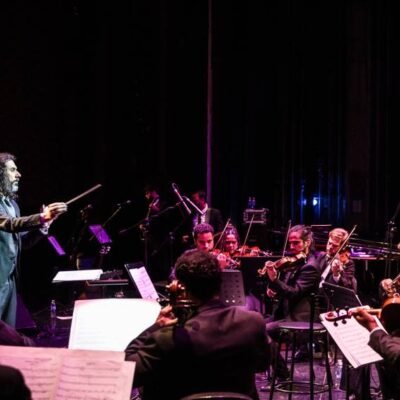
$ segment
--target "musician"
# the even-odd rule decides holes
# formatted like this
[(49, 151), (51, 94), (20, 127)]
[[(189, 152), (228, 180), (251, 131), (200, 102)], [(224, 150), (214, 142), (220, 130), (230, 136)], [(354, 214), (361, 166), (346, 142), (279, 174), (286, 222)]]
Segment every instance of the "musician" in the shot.
[(272, 321), (278, 321), (283, 319), (291, 321), (309, 321), (310, 317), (310, 300), (309, 295), (317, 289), (319, 280), (319, 275), (314, 253), (314, 244), (313, 235), (310, 227), (303, 225), (296, 225), (291, 228), (288, 235), (288, 242), (290, 251), (293, 256), (304, 255), (294, 267), (285, 269), (281, 271), (274, 267), (274, 261), (267, 261), (265, 264), (268, 281), (267, 296), (278, 300), (278, 306), (275, 310), (272, 316)]
[(353, 314), (358, 322), (370, 332), (369, 342), (368, 343), (370, 347), (382, 356), (384, 360), (383, 363), (377, 364), (383, 398), (385, 400), (393, 399), (398, 400), (400, 399), (400, 328), (389, 333), (380, 328), (374, 317), (369, 314), (366, 310), (360, 308), (355, 312)]
[(219, 209), (209, 206), (206, 199), (206, 192), (202, 190), (198, 190), (191, 194), (191, 198), (194, 204), (199, 208), (202, 213), (201, 215), (197, 215), (193, 218), (193, 222), (194, 226), (200, 223), (207, 223), (214, 227), (214, 233), (220, 233), (223, 229), (224, 225), (221, 211)]
[[(228, 224), (221, 237), (220, 241), (220, 245), (222, 253), (228, 257), (227, 266), (226, 268), (230, 269), (240, 269), (240, 260), (236, 257), (240, 256), (241, 247), (240, 246), (240, 239), (239, 234), (237, 230), (232, 224)], [(255, 288), (246, 288), (245, 286), (246, 296), (245, 294), (246, 302), (245, 308), (249, 310), (255, 311), (262, 312), (263, 308), (260, 300), (251, 290)]]
[(31, 392), (29, 388), (26, 384), (25, 380), (22, 374), (18, 369), (11, 366), (0, 365), (0, 398), (3, 400), (32, 400)]
[(223, 252), (226, 252), (229, 256), (233, 257), (237, 256), (240, 245), (240, 239), (239, 234), (237, 230), (232, 224), (228, 224), (221, 238), (220, 243), (221, 241), (221, 246), (220, 246)]
[(318, 267), (321, 274), (320, 287), (322, 287), (322, 283), (326, 282), (351, 289), (357, 292), (357, 282), (355, 276), (355, 266), (354, 262), (350, 257), (350, 251), (347, 246), (343, 246), (348, 239), (349, 233), (344, 228), (335, 228), (329, 232), (328, 239), (326, 246), (326, 251), (319, 253), (316, 258)]
[(185, 251), (184, 253), (189, 253), (198, 250), (208, 252), (214, 255), (217, 259), (219, 263), (221, 269), (226, 269), (229, 265), (229, 259), (222, 252), (218, 251), (214, 251), (214, 247), (215, 243), (214, 238), (214, 228), (209, 224), (205, 223), (201, 223), (196, 225), (193, 230), (192, 234), (194, 243), (194, 247)]
[(278, 327), (280, 322), (285, 321), (300, 321), (309, 322), (311, 315), (311, 301), (310, 297), (311, 293), (316, 293), (318, 288), (319, 274), (314, 255), (314, 244), (313, 235), (310, 227), (303, 225), (296, 225), (291, 228), (288, 233), (288, 242), (291, 254), (295, 256), (299, 256), (299, 261), (292, 266), (289, 265), (286, 270), (279, 271), (275, 266), (274, 261), (266, 261), (265, 266), (266, 273), (268, 280), (268, 287), (266, 293), (269, 298), (276, 299), (277, 303), (272, 315), (267, 320), (267, 331), (272, 339), (271, 343), (272, 359), (278, 357), (278, 367), (276, 373), (278, 378), (285, 379), (290, 375), (283, 359), (277, 351), (277, 343), (279, 331)]
[[(346, 244), (349, 237), (348, 231), (339, 227), (330, 231), (328, 235), (328, 240), (326, 246), (326, 251), (319, 253), (316, 258), (318, 267), (321, 274), (319, 286), (319, 293), (325, 297), (325, 293), (322, 288), (322, 283), (327, 282), (339, 286), (351, 289), (357, 292), (357, 282), (355, 276), (355, 266), (354, 262), (350, 257), (350, 251)], [(370, 399), (370, 366), (366, 365), (355, 369), (350, 368), (348, 373), (349, 385), (349, 391), (356, 399), (365, 400)], [(340, 386), (343, 390), (346, 386), (345, 379), (347, 377), (343, 373)], [(320, 307), (327, 307), (330, 300), (326, 298), (326, 304), (320, 299)]]
[(16, 157), (9, 153), (0, 153), (0, 319), (15, 327), (17, 306), (17, 294), (16, 281), (19, 270), (21, 247), (27, 247), (33, 245), (47, 234), (49, 226), (58, 216), (67, 211), (67, 205), (62, 202), (53, 203), (43, 208), (42, 212), (21, 218), (19, 206), (16, 202), (20, 179), (22, 175), (18, 170), (16, 163)]
[(11, 346), (24, 346), (33, 347), (37, 345), (35, 341), (31, 338), (19, 332), (14, 328), (6, 323), (0, 319), (0, 345)]
[(140, 228), (145, 248), (147, 267), (152, 280), (157, 281), (167, 280), (170, 267), (170, 248), (169, 237), (170, 225), (167, 214), (163, 213), (167, 205), (161, 196), (161, 192), (158, 186), (154, 184), (147, 184), (144, 188), (144, 194), (147, 204), (146, 214)]
[(147, 184), (144, 189), (145, 197), (145, 198), (148, 203), (148, 207), (147, 218), (148, 218), (157, 214), (165, 207), (165, 202), (161, 199), (160, 195), (160, 191), (158, 187), (154, 185), (150, 184)]
[(194, 309), (180, 325), (171, 313), (171, 307), (163, 308), (155, 324), (146, 330), (129, 344), (125, 351), (126, 360), (136, 362), (133, 387), (143, 387), (143, 400), (157, 400), (162, 399), (177, 400), (187, 395), (200, 392), (225, 391), (243, 393), (254, 399), (258, 399), (255, 383), (255, 372), (266, 370), (267, 348), (264, 320), (260, 314), (233, 306), (225, 307), (219, 300), (221, 280), (221, 271), (215, 257), (208, 252), (194, 250), (181, 255), (175, 263), (176, 277), (186, 291), (186, 298), (193, 301)]
[(184, 246), (188, 247), (191, 243), (191, 237), (190, 233), (192, 232), (196, 225), (205, 223), (212, 226), (216, 234), (222, 232), (224, 225), (222, 214), (220, 210), (216, 208), (210, 207), (206, 199), (206, 192), (203, 190), (198, 190), (191, 193), (191, 200), (197, 208), (201, 213), (198, 213), (195, 209), (191, 215), (187, 216), (186, 220), (183, 224), (182, 232), (182, 242)]

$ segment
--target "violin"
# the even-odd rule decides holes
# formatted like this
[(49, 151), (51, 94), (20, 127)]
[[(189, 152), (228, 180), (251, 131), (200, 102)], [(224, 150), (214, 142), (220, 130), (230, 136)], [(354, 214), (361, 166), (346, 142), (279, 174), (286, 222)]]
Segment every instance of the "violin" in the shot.
[(178, 326), (182, 326), (185, 322), (190, 316), (196, 308), (196, 304), (187, 294), (185, 287), (177, 280), (173, 280), (173, 281), (165, 287), (169, 295), (169, 303), (172, 307), (174, 314), (178, 320)]
[(235, 251), (232, 256), (233, 257), (250, 257), (267, 256), (271, 255), (271, 253), (266, 251), (261, 250), (258, 246), (249, 246), (245, 245), (235, 250)]
[[(377, 309), (368, 308), (368, 306), (361, 306), (368, 314), (372, 315), (376, 315), (382, 323), (386, 330), (390, 333), (396, 330), (400, 329), (400, 320), (398, 317), (400, 313), (400, 296), (390, 298), (386, 299), (381, 308)], [(346, 320), (352, 317), (352, 313), (350, 311), (355, 310), (348, 307), (343, 308), (345, 309), (337, 309), (334, 311), (330, 311), (324, 316), (327, 321), (333, 322), (336, 327), (339, 321), (342, 321), (342, 323), (346, 323)]]
[(338, 257), (340, 262), (343, 264), (346, 264), (350, 259), (350, 250), (347, 248), (346, 248), (340, 252), (339, 253)]
[(270, 261), (266, 262), (263, 268), (258, 270), (258, 275), (263, 276), (267, 273), (267, 269), (270, 267), (274, 267), (274, 268), (282, 270), (283, 269), (288, 269), (296, 267), (302, 263), (304, 263), (307, 257), (305, 253), (301, 252), (293, 256), (286, 256), (274, 262)]
[(211, 254), (212, 254), (218, 258), (218, 261), (222, 261), (223, 266), (222, 269), (228, 268), (235, 269), (240, 267), (240, 261), (235, 260), (231, 254), (229, 252), (223, 251), (219, 249), (215, 249), (211, 250)]

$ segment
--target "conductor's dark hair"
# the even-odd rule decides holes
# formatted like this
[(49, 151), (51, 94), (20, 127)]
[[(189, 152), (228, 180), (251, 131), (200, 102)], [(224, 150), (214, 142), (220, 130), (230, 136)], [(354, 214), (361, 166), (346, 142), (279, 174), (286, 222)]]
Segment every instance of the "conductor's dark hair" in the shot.
[(15, 199), (17, 198), (17, 194), (12, 191), (12, 185), (7, 176), (6, 175), (6, 162), (10, 161), (11, 160), (15, 162), (17, 158), (13, 155), (9, 153), (3, 152), (5, 153), (0, 153), (0, 194), (11, 199)]

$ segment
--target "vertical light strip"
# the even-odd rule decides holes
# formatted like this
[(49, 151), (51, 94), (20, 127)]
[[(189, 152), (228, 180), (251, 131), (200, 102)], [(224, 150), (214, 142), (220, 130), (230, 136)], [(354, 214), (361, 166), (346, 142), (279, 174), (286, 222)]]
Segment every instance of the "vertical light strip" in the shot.
[(212, 0), (208, 0), (208, 31), (207, 60), (207, 121), (206, 125), (207, 133), (206, 131), (207, 139), (207, 152), (206, 175), (206, 184), (207, 200), (209, 204), (212, 204), (212, 99), (213, 89), (212, 58)]

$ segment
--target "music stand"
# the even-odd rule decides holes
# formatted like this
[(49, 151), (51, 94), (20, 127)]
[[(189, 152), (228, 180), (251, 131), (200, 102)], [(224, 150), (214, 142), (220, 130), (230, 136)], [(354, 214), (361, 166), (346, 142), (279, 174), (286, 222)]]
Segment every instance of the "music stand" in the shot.
[(144, 299), (149, 300), (153, 300), (160, 301), (160, 296), (158, 292), (157, 292), (153, 283), (147, 271), (143, 262), (137, 262), (135, 263), (128, 263), (124, 265), (126, 271), (129, 279), (134, 288), (140, 295)]
[(111, 238), (110, 237), (107, 232), (102, 225), (98, 224), (94, 224), (96, 225), (91, 225), (90, 224), (89, 229), (94, 237), (96, 238), (97, 242), (101, 245), (111, 244), (112, 242)]
[(220, 293), (220, 300), (226, 305), (244, 306), (246, 303), (243, 280), (242, 272), (237, 270), (223, 270), (222, 273), (222, 281)]
[(349, 306), (349, 308), (362, 306), (362, 303), (356, 293), (351, 289), (332, 284), (327, 282), (323, 282), (322, 287), (328, 299), (329, 304), (335, 308), (344, 309)]

